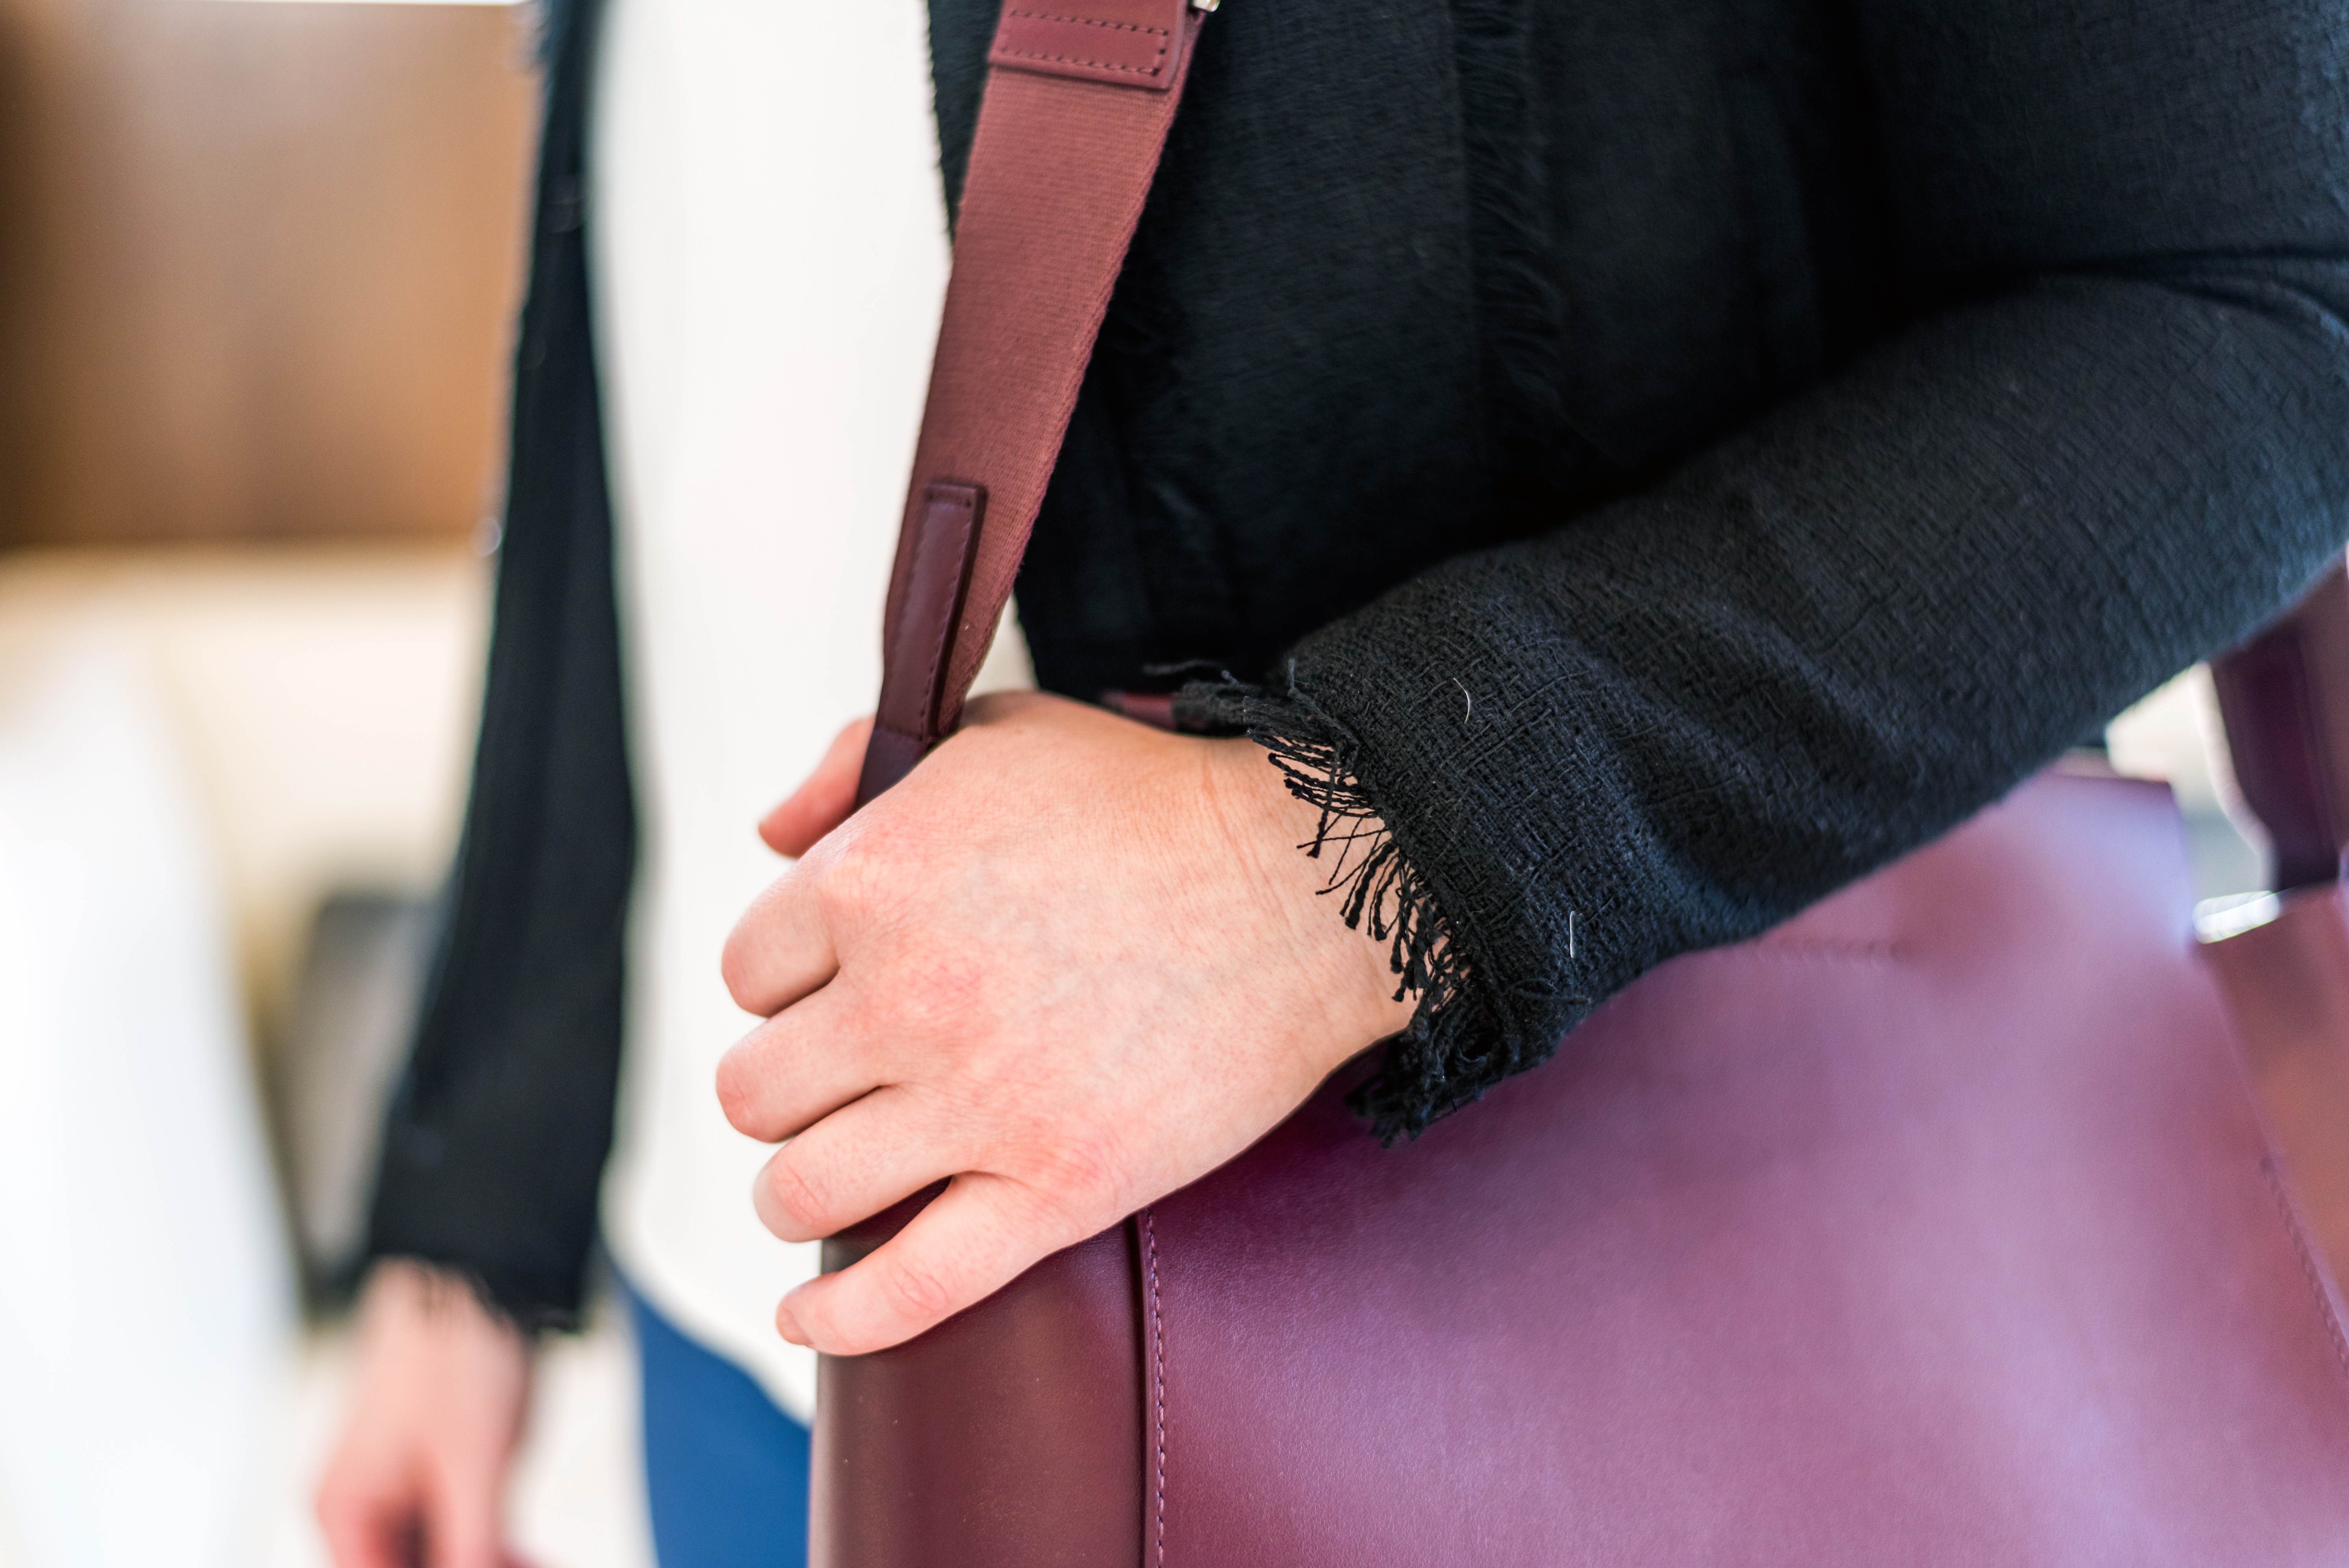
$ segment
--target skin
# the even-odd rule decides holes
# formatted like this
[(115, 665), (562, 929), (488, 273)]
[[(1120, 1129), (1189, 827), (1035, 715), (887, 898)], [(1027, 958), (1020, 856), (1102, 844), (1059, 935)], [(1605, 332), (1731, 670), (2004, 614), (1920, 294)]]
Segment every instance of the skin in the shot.
[(993, 1292), (1032, 1264), (1221, 1165), (1288, 1116), (1334, 1067), (1409, 1021), (1380, 944), (1344, 925), (1322, 891), (1330, 864), (1299, 853), (1317, 822), (1253, 742), (1171, 735), (1064, 699), (1023, 692), (975, 701), (960, 731), (864, 812), (849, 815), (868, 721), (843, 732), (814, 774), (761, 824), (769, 846), (798, 859), (747, 912), (725, 948), (724, 978), (737, 1003), (767, 1020), (730, 1051), (717, 1075), (719, 1101), (735, 1128), (780, 1147), (755, 1185), (754, 1204), (766, 1228), (787, 1241), (823, 1238), (945, 1178), (947, 1189), (897, 1236), (853, 1267), (799, 1287), (777, 1310), (782, 1336), (833, 1355), (857, 1355), (903, 1342)]
[[(963, 728), (864, 812), (850, 816), (869, 720), (844, 730), (812, 775), (759, 826), (768, 845), (796, 860), (751, 907), (726, 946), (723, 975), (737, 1002), (766, 1020), (730, 1052), (718, 1072), (718, 1096), (732, 1126), (780, 1147), (753, 1189), (759, 1217), (785, 1241), (824, 1237), (943, 1178), (948, 1189), (897, 1237), (853, 1267), (794, 1290), (776, 1314), (784, 1338), (843, 1355), (898, 1344), (985, 1296), (1046, 1255), (1098, 1231), (1227, 1160), (1289, 1114), (1335, 1066), (1409, 1021), (1380, 944), (1344, 925), (1322, 892), (1331, 863), (1300, 854), (1317, 822), (1253, 742), (1171, 735), (1058, 697), (1009, 693), (972, 702)], [(528, 1402), (530, 1350), (460, 1283), (411, 1263), (378, 1267), (362, 1300), (357, 1393), (316, 1503), (337, 1568), (508, 1568), (502, 1501)]]
[(528, 1407), (532, 1365), (528, 1345), (518, 1330), (484, 1309), (466, 1283), (419, 1264), (393, 1260), (374, 1269), (361, 1298), (356, 1386), (343, 1434), (316, 1490), (316, 1510), (336, 1568), (523, 1568), (505, 1544), (504, 1491)]

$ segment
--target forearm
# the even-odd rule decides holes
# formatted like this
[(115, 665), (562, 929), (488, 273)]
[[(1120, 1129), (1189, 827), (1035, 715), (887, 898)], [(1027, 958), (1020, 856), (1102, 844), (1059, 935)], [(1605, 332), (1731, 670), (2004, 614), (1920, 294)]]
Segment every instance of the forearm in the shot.
[(509, 497), (480, 741), (447, 930), (407, 1075), (388, 1126), (370, 1224), (375, 1255), (417, 1257), (472, 1277), (508, 1316), (529, 1326), (574, 1316), (594, 1237), (600, 1172), (610, 1142), (621, 1040), (623, 949), (636, 840), (627, 758), (613, 553), (584, 240), (574, 207), (583, 171), (583, 108), (597, 7), (582, 3), (557, 37), (539, 184), (539, 225), (517, 358)]
[(1290, 666), (1298, 691), (1327, 717), (1292, 720), (1303, 735), (1335, 730), (1350, 748), (1362, 805), (1389, 826), (1464, 989), (1449, 1028), (1400, 1053), (1372, 1103), (1386, 1128), (1410, 1127), (1540, 1058), (1586, 1009), (1672, 954), (1748, 937), (1962, 819), (2175, 670), (2244, 634), (2284, 603), (2349, 535), (2348, 269), (2332, 263), (2214, 262), (2044, 278), (1930, 320), (1653, 489), (1535, 541), (1454, 561), (1304, 641)]

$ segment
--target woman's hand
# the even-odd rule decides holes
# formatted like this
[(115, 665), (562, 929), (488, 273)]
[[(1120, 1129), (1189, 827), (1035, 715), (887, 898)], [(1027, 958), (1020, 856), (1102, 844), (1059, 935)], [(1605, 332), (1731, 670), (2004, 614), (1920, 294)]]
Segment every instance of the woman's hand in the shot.
[(1287, 1115), (1340, 1063), (1409, 1021), (1379, 944), (1345, 926), (1319, 891), (1329, 867), (1299, 852), (1317, 824), (1253, 742), (1177, 737), (1062, 699), (1019, 693), (974, 701), (964, 726), (885, 795), (848, 819), (867, 724), (844, 732), (815, 774), (761, 825), (773, 848), (802, 857), (757, 900), (727, 943), (724, 973), (737, 1003), (768, 1018), (720, 1064), (718, 1090), (730, 1122), (751, 1137), (785, 1141), (756, 1184), (755, 1203), (767, 1228), (789, 1241), (823, 1238), (946, 1177), (950, 1185), (898, 1235), (853, 1267), (799, 1287), (778, 1308), (783, 1336), (834, 1355), (860, 1354), (902, 1342), (996, 1290), (1044, 1256), (1096, 1232), (1231, 1158)]
[(359, 1314), (357, 1378), (345, 1430), (317, 1489), (316, 1511), (336, 1568), (505, 1568), (515, 1562), (504, 1544), (503, 1500), (509, 1470), (522, 1433), (531, 1382), (531, 1352), (521, 1333), (486, 1311), (465, 1282), (414, 1262), (390, 1262), (378, 1265), (367, 1282)]

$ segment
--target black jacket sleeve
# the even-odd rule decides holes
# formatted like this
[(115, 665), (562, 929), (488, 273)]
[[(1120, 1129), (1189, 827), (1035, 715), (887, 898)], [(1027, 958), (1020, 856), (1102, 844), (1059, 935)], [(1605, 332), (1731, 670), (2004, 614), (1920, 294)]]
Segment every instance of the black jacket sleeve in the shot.
[(371, 1218), (371, 1254), (421, 1258), (472, 1277), (494, 1305), (527, 1326), (564, 1324), (576, 1315), (595, 1230), (599, 1177), (610, 1141), (621, 1035), (623, 946), (636, 840), (624, 729), (611, 525), (587, 295), (582, 140), (596, 5), (585, 0), (552, 16), (546, 119), (535, 206), (534, 251), (517, 354), (510, 479), (481, 733), (450, 908), (411, 1057), (387, 1127)]
[(1661, 480), (1550, 534), (1443, 564), (1300, 642), (1260, 697), (1200, 693), (1206, 707), (1252, 723), (1303, 786), (1385, 823), (1393, 850), (1368, 870), (1423, 992), (1421, 1015), (1366, 1096), (1386, 1133), (1409, 1132), (1545, 1056), (1589, 1007), (1671, 955), (1746, 938), (1956, 824), (2175, 670), (2242, 636), (2288, 601), (2349, 535), (2349, 26), (2331, 0), (1878, 0), (1852, 8), (1880, 147), (1899, 288), (1924, 305), (1895, 337)]

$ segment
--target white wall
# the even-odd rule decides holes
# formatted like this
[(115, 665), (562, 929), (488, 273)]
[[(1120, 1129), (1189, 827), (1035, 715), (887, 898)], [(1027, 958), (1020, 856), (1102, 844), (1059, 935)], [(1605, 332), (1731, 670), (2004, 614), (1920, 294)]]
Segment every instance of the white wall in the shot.
[(47, 553), (0, 556), (0, 702), (56, 647), (98, 631), (126, 650), (151, 682), (212, 839), (245, 993), (264, 1025), (279, 1015), (319, 892), (338, 879), (419, 888), (434, 885), (452, 851), (475, 729), (490, 580), (487, 564), (462, 548), (440, 546)]
[[(284, 1004), (316, 900), (337, 882), (425, 889), (439, 880), (453, 848), (476, 722), (491, 574), (469, 550), (255, 549), (0, 556), (0, 1568), (316, 1568), (325, 1563), (307, 1494), (340, 1420), (349, 1348), (342, 1330), (296, 1335), (280, 1226), (254, 1101), (248, 1013), (270, 1020)], [(608, 1314), (594, 1334), (557, 1346), (545, 1364), (514, 1498), (517, 1543), (544, 1568), (641, 1568), (649, 1562), (636, 1452), (633, 1355), (623, 1325)]]

